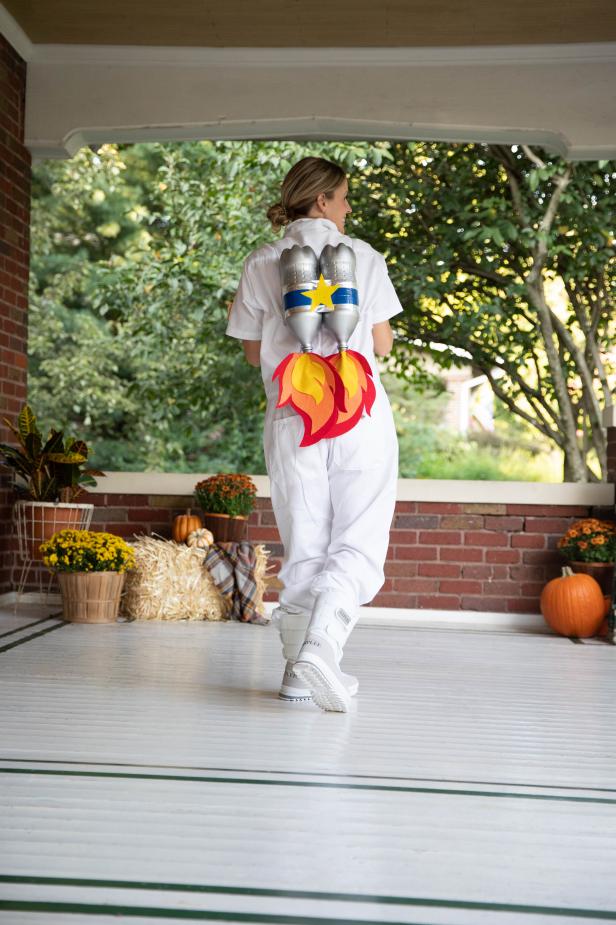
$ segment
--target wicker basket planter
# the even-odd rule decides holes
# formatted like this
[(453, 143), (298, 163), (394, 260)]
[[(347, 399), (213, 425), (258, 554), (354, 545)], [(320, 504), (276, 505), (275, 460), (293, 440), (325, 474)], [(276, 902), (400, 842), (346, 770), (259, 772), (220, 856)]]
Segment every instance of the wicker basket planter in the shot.
[(126, 572), (107, 571), (95, 572), (59, 572), (58, 577), (63, 603), (63, 619), (70, 622), (83, 623), (114, 623), (118, 616), (121, 596), (126, 576)]
[(247, 524), (248, 518), (242, 515), (232, 516), (222, 513), (212, 513), (204, 511), (202, 512), (204, 527), (212, 532), (215, 543), (230, 542), (239, 542), (245, 539), (247, 531)]

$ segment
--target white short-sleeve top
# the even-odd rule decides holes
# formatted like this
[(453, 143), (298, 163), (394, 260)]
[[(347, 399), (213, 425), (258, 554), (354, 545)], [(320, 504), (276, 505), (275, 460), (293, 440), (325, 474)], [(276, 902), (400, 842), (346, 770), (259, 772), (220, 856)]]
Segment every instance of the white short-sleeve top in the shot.
[[(389, 277), (385, 258), (368, 243), (339, 232), (334, 222), (326, 218), (299, 218), (287, 225), (283, 237), (274, 242), (263, 245), (248, 255), (244, 262), (241, 278), (229, 315), (225, 334), (238, 339), (260, 341), (260, 365), (268, 403), (278, 401), (279, 381), (272, 381), (272, 375), (279, 364), (289, 353), (301, 351), (299, 342), (284, 320), (279, 258), (282, 252), (296, 244), (311, 246), (318, 258), (325, 245), (344, 243), (352, 247), (356, 257), (356, 275), (359, 300), (360, 320), (349, 340), (349, 348), (361, 353), (370, 364), (377, 388), (380, 382), (373, 346), (372, 326), (404, 311)], [(322, 324), (313, 342), (313, 351), (322, 356), (337, 352), (337, 341), (331, 331)]]

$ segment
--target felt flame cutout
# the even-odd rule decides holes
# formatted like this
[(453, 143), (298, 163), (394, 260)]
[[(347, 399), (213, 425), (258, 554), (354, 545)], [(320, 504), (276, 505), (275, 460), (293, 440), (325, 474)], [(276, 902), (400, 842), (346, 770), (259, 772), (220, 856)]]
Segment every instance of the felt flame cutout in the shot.
[(345, 433), (353, 428), (361, 416), (363, 408), (369, 415), (376, 396), (376, 392), (369, 363), (360, 353), (349, 349), (326, 357), (327, 361), (338, 373), (342, 381), (345, 391), (344, 409), (339, 408), (336, 422), (328, 429), (327, 436), (332, 437)]
[(352, 350), (346, 350), (323, 358), (315, 353), (289, 354), (279, 365), (271, 378), (279, 380), (279, 396), (277, 408), (289, 404), (301, 415), (305, 426), (304, 434), (299, 446), (310, 446), (323, 438), (338, 436), (350, 430), (358, 422), (364, 408), (369, 414), (375, 398), (376, 392), (369, 363), (362, 355)]
[(345, 387), (335, 367), (329, 363), (327, 359), (311, 352), (290, 354), (279, 364), (271, 379), (279, 378), (279, 398), (276, 408), (289, 404), (302, 416), (305, 427), (300, 446), (307, 446), (315, 443), (323, 437), (328, 436), (331, 428), (337, 422), (339, 408), (344, 408)]

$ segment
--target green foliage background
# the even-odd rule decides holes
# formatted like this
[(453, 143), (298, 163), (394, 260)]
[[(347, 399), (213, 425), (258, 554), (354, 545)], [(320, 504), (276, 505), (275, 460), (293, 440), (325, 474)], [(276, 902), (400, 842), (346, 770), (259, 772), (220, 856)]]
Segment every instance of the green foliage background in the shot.
[[(228, 304), (233, 298), (245, 255), (274, 235), (264, 213), (279, 196), (280, 182), (292, 164), (306, 154), (323, 155), (343, 165), (349, 172), (353, 212), (346, 231), (369, 241), (385, 255), (406, 312), (394, 320), (398, 336), (394, 354), (383, 366), (383, 378), (397, 413), (402, 477), (556, 478), (559, 410), (535, 328), (524, 321), (529, 312), (524, 273), (538, 235), (541, 210), (551, 178), (564, 165), (553, 158), (545, 170), (518, 165), (530, 209), (535, 202), (536, 215), (522, 229), (512, 220), (505, 168), (488, 146), (376, 142), (202, 142), (170, 144), (105, 145), (96, 152), (84, 147), (69, 161), (39, 162), (33, 172), (29, 398), (42, 425), (60, 427), (85, 439), (94, 448), (93, 463), (104, 470), (223, 471), (265, 472), (261, 442), (264, 399), (260, 371), (246, 364), (239, 342), (224, 335)], [(583, 284), (607, 271), (613, 242), (609, 216), (614, 203), (612, 175), (605, 165), (576, 165), (576, 180), (550, 250), (551, 259)], [(497, 362), (506, 370), (493, 443), (480, 448), (433, 427), (443, 397), (424, 359), (431, 354), (446, 364), (472, 364), (477, 372)], [(531, 379), (540, 370), (547, 403), (557, 410), (548, 430), (539, 426), (520, 383)], [(600, 351), (613, 336), (613, 320), (600, 313), (596, 336)], [(575, 400), (575, 371), (563, 353), (563, 364)], [(586, 434), (585, 409), (580, 399), (578, 421)], [(434, 350), (433, 343), (449, 344), (455, 351)], [(599, 459), (590, 440), (585, 455)], [(583, 205), (593, 199), (592, 216)]]

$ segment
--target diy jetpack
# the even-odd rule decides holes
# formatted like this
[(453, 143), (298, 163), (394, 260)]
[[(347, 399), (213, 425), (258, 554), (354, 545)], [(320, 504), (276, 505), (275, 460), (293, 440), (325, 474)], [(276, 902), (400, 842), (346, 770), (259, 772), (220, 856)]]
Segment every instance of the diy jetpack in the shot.
[[(319, 258), (310, 246), (295, 245), (281, 253), (280, 262), (284, 320), (301, 344), (301, 352), (290, 353), (276, 368), (271, 380), (278, 379), (279, 387), (278, 408), (290, 404), (304, 420), (304, 433), (299, 446), (310, 446), (322, 439), (335, 437), (352, 429), (365, 411), (369, 414), (376, 395), (370, 364), (361, 354), (348, 348), (348, 342), (359, 321), (360, 309), (355, 270), (355, 254), (351, 246), (341, 243), (336, 246), (329, 244), (324, 247)], [(338, 352), (326, 357), (313, 352), (313, 341), (323, 323), (337, 339)]]

